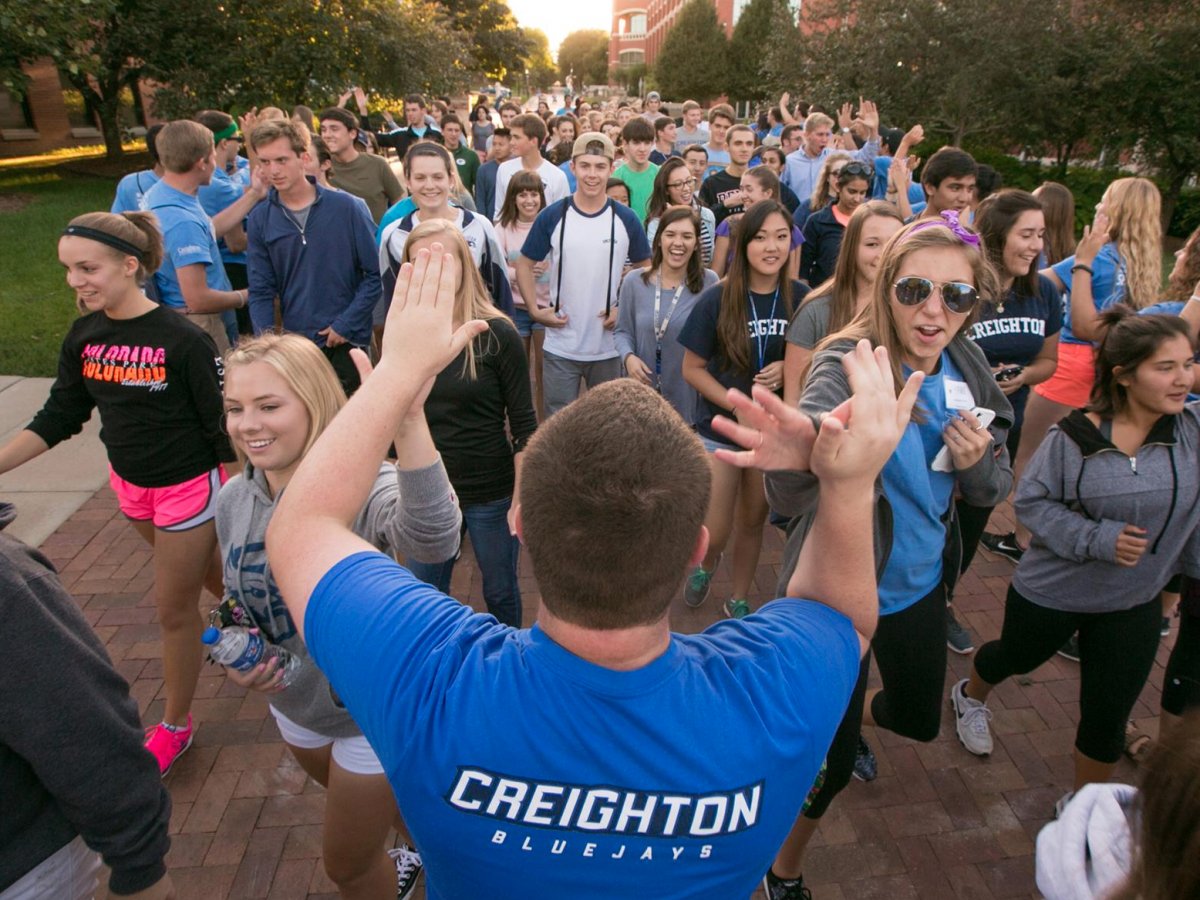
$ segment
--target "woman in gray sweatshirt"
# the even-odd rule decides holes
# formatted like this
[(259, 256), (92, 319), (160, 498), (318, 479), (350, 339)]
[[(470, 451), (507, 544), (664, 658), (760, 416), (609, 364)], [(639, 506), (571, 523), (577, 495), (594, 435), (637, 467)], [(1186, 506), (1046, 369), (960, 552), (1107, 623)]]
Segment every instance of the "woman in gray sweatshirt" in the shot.
[[(234, 683), (271, 694), (270, 708), (283, 738), (304, 770), (327, 789), (323, 858), (327, 874), (345, 895), (407, 897), (421, 868), (418, 854), (406, 848), (387, 853), (385, 840), (398, 815), (395, 800), (377, 756), (311, 659), (277, 588), (266, 553), (265, 534), (276, 502), (306, 453), (346, 400), (336, 375), (315, 344), (297, 335), (264, 335), (242, 343), (227, 355), (224, 386), (226, 427), (245, 468), (225, 485), (218, 498), (217, 531), (223, 563), (227, 607), (272, 643), (285, 648), (302, 662), (287, 688), (282, 688), (276, 658), (248, 673), (225, 669)], [(458, 548), (461, 518), (446, 472), (432, 442), (419, 403), (396, 437), (397, 464), (382, 463), (374, 488), (354, 524), (354, 531), (384, 552), (428, 562), (452, 557)]]
[(1001, 638), (980, 647), (970, 677), (952, 689), (959, 737), (976, 754), (991, 745), (986, 698), (994, 686), (1010, 676), (1031, 671), (1050, 658), (1076, 629), (1079, 633), (1081, 677), (1080, 716), (1076, 739), (1074, 788), (1108, 780), (1124, 746), (1124, 725), (1151, 669), (1159, 641), (1161, 609), (1157, 594), (1175, 574), (1200, 575), (1200, 405), (1186, 402), (1193, 375), (1193, 347), (1186, 324), (1176, 316), (1137, 316), (1125, 305), (1101, 314), (1105, 332), (1097, 356), (1097, 377), (1088, 407), (1071, 413), (1050, 430), (1018, 485), (1014, 509), (1034, 538), (1011, 580)]

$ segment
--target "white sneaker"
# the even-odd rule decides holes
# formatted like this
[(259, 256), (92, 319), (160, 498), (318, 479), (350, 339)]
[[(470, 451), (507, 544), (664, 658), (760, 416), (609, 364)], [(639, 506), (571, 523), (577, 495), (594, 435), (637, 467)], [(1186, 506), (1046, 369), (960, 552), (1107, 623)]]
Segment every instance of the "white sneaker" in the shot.
[(392, 858), (395, 864), (397, 873), (397, 900), (406, 900), (413, 895), (416, 885), (423, 868), (423, 864), (419, 852), (407, 845), (402, 846), (388, 851), (388, 855)]
[(990, 729), (991, 710), (982, 702), (966, 697), (964, 690), (968, 680), (964, 679), (953, 687), (950, 699), (956, 715), (956, 730), (959, 740), (970, 753), (980, 756), (990, 755), (993, 750), (993, 740)]

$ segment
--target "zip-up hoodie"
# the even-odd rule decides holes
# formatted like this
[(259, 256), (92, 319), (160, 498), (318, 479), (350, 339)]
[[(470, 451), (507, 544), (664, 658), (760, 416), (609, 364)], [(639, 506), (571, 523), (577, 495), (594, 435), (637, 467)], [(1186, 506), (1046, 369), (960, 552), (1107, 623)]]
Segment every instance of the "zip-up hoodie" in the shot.
[[(1180, 414), (1163, 416), (1155, 423), (1135, 457), (1129, 457), (1110, 442), (1108, 422), (1102, 431), (1081, 411), (1072, 412), (1048, 432), (1017, 487), (1015, 506), (1016, 515), (1034, 536), (1013, 576), (1013, 588), (1030, 601), (1050, 609), (1091, 613), (1124, 610), (1149, 602), (1177, 572), (1200, 577), (1200, 404), (1192, 403)], [(1135, 567), (1116, 564), (1116, 541), (1127, 523), (1145, 529), (1149, 544)]]
[[(950, 342), (945, 351), (967, 385), (978, 407), (994, 410), (995, 418), (988, 429), (993, 441), (993, 453), (986, 453), (973, 467), (956, 473), (958, 490), (968, 503), (982, 507), (993, 507), (1006, 497), (1012, 485), (1012, 471), (1005, 444), (1013, 419), (1012, 407), (997, 385), (981, 349), (961, 333)], [(791, 519), (780, 574), (777, 596), (787, 596), (786, 587), (818, 508), (819, 480), (809, 472), (767, 472), (764, 479), (770, 509)], [(816, 353), (799, 406), (819, 428), (819, 415), (833, 410), (853, 394), (842, 363), (843, 357), (855, 347), (853, 341), (840, 341)], [(873, 519), (877, 574), (882, 573), (890, 554), (894, 529), (892, 509), (884, 493), (881, 475), (875, 482), (876, 511)], [(947, 550), (942, 560), (943, 580), (951, 589), (958, 574), (961, 546), (952, 502), (947, 512)]]
[(348, 193), (323, 189), (310, 178), (317, 192), (304, 225), (280, 202), (277, 189), (270, 189), (266, 202), (258, 204), (247, 217), (247, 269), (250, 315), (256, 333), (274, 329), (274, 299), (279, 296), (284, 328), (325, 346), (325, 336), (317, 333), (330, 326), (350, 343), (364, 348), (371, 341), (372, 313), (382, 291), (374, 233), (374, 221), (362, 200)]
[[(362, 733), (347, 712), (336, 702), (329, 683), (308, 654), (271, 573), (265, 547), (265, 534), (278, 497), (272, 497), (264, 473), (248, 464), (242, 474), (230, 479), (219, 494), (216, 519), (226, 593), (238, 601), (267, 639), (297, 655), (302, 663), (296, 678), (286, 690), (271, 696), (271, 705), (299, 725), (329, 737), (350, 737)], [(383, 552), (427, 562), (449, 559), (458, 551), (461, 515), (441, 459), (426, 468), (406, 471), (388, 463), (381, 464), (375, 484), (353, 527), (354, 532)]]

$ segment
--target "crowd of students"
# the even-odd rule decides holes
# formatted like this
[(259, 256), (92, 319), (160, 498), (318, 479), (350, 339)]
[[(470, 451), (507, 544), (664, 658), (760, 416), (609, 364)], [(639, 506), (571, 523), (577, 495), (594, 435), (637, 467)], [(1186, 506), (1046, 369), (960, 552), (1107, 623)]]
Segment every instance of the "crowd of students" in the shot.
[[(97, 849), (113, 869), (112, 892), (165, 897), (166, 794), (146, 778), (151, 755), (163, 777), (194, 739), (191, 706), (202, 662), (200, 591), (219, 597), (212, 621), (251, 627), (301, 661), (286, 688), (276, 658), (230, 680), (267, 693), (281, 736), (304, 770), (327, 789), (323, 864), (344, 898), (407, 897), (425, 868), (429, 897), (614, 896), (653, 886), (670, 897), (745, 896), (762, 880), (770, 900), (808, 897), (803, 862), (817, 824), (852, 777), (875, 778), (864, 723), (922, 742), (937, 739), (947, 701), (965, 752), (992, 753), (990, 690), (1064, 652), (1081, 667), (1074, 781), (1054, 811), (1066, 820), (1134, 801), (1097, 795), (1123, 753), (1139, 756), (1147, 740), (1128, 721), (1177, 608), (1179, 625), (1162, 695), (1162, 733), (1147, 789), (1175, 791), (1175, 819), (1200, 816), (1200, 778), (1166, 777), (1200, 733), (1200, 491), (1199, 230), (1184, 245), (1163, 291), (1158, 189), (1139, 176), (1114, 180), (1076, 244), (1074, 198), (1061, 184), (1014, 191), (960, 148), (944, 147), (919, 164), (922, 127), (886, 128), (873, 102), (791, 110), (786, 96), (759, 121), (740, 125), (731, 107), (684, 103), (676, 121), (659, 98), (528, 112), (512, 102), (455, 113), (447, 102), (405, 97), (404, 123), (371, 121), (366, 94), (355, 88), (326, 110), (205, 112), (149, 130), (152, 168), (123, 178), (112, 207), (68, 222), (57, 247), (78, 307), (45, 408), (0, 450), (4, 473), (73, 436), (96, 409), (121, 510), (152, 547), (167, 703), (132, 760), (128, 689), (99, 675), (98, 645), (36, 554), (3, 544), (11, 584), (44, 584), (37, 638), (54, 651), (89, 657), (65, 677), (90, 702), (64, 704), (113, 739), (100, 756), (108, 778), (132, 782), (120, 798), (44, 774), (65, 751), (61, 734), (16, 738), (0, 724), (0, 780), (30, 810), (24, 831), (0, 825), (0, 899), (91, 895)], [(1152, 795), (1136, 850), (1092, 887), (1150, 899), (1200, 890), (1196, 845), (1154, 832)], [(999, 638), (980, 647), (952, 611), (954, 590), (980, 543), (1016, 561)], [(728, 548), (729, 593), (719, 599), (728, 621), (689, 638), (668, 632), (669, 603), (705, 604)], [(750, 607), (767, 522), (786, 533), (779, 601)], [(489, 616), (477, 616), (448, 597), (462, 536), (469, 535)], [(528, 549), (543, 600), (530, 631), (517, 577), (520, 549)], [(987, 533), (989, 517), (1012, 493), (1019, 526), (1012, 534)], [(974, 655), (969, 676), (945, 692), (947, 651)], [(1050, 898), (1070, 896), (1065, 878), (1039, 860), (1039, 883)]]

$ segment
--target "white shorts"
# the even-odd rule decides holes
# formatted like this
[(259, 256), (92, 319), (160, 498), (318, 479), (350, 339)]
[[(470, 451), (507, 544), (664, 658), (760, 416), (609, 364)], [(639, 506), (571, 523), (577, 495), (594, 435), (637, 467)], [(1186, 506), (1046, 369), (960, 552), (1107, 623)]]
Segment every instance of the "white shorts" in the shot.
[(275, 719), (283, 739), (289, 745), (303, 749), (317, 749), (332, 745), (332, 759), (343, 769), (353, 774), (364, 775), (379, 775), (384, 773), (383, 766), (364, 735), (335, 738), (319, 734), (292, 721), (273, 706), (268, 706)]
[(76, 837), (0, 893), (0, 900), (91, 900), (96, 890), (100, 859), (97, 853), (89, 849), (81, 837)]

